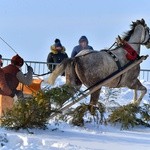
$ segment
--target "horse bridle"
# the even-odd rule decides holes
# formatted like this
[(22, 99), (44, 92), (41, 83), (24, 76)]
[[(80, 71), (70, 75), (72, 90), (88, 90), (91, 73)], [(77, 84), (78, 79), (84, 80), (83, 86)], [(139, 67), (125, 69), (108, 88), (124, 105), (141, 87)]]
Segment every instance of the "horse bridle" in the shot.
[[(145, 37), (143, 41), (144, 41), (146, 42), (134, 42), (130, 43), (129, 41), (129, 44), (135, 44), (146, 45), (149, 41), (150, 43), (150, 34), (149, 33), (150, 31), (148, 27), (146, 27), (147, 29), (145, 31), (145, 36), (143, 37)], [(146, 32), (148, 32), (149, 36), (148, 40), (146, 41), (145, 40), (146, 36)]]

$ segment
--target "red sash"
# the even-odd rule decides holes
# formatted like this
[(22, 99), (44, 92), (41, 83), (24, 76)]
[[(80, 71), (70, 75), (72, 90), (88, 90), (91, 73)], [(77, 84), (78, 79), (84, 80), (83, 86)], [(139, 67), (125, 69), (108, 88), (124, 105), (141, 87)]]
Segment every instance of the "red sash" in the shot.
[(129, 60), (133, 60), (137, 59), (138, 55), (136, 51), (126, 42), (122, 42), (125, 44), (123, 44), (123, 48), (127, 51), (126, 58)]

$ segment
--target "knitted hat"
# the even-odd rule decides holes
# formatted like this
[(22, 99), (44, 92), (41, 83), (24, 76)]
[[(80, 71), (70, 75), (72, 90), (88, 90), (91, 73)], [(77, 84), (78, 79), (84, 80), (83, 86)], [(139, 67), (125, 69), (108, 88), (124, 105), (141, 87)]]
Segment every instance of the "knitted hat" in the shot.
[(81, 36), (80, 40), (79, 38), (79, 43), (80, 43), (84, 41), (88, 43), (88, 40), (86, 36)]
[(57, 43), (61, 41), (59, 39), (54, 39), (56, 40), (53, 42)]
[(55, 43), (55, 47), (62, 47), (61, 43), (60, 42), (56, 42), (58, 43)]
[(22, 67), (24, 63), (24, 61), (18, 54), (14, 56), (13, 56), (11, 60), (11, 63), (17, 66), (18, 66)]

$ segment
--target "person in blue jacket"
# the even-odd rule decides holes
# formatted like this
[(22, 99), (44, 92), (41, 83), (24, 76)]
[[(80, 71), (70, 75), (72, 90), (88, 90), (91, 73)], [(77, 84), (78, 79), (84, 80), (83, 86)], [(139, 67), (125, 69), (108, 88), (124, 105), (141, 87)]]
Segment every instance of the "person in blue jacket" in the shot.
[(93, 50), (93, 47), (88, 45), (88, 40), (86, 36), (81, 36), (81, 38), (79, 40), (79, 45), (75, 46), (73, 49), (72, 54), (71, 52), (71, 57), (75, 57), (79, 52), (85, 49), (88, 49)]

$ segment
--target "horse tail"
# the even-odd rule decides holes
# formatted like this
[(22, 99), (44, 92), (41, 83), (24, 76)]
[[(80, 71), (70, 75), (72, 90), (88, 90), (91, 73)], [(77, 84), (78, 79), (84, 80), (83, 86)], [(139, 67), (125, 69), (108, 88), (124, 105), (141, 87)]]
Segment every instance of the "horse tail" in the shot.
[(63, 74), (67, 66), (67, 64), (72, 60), (69, 58), (65, 59), (61, 62), (61, 63), (57, 65), (53, 72), (52, 72), (48, 78), (48, 83), (52, 85), (54, 85), (54, 83), (56, 79), (59, 75)]

